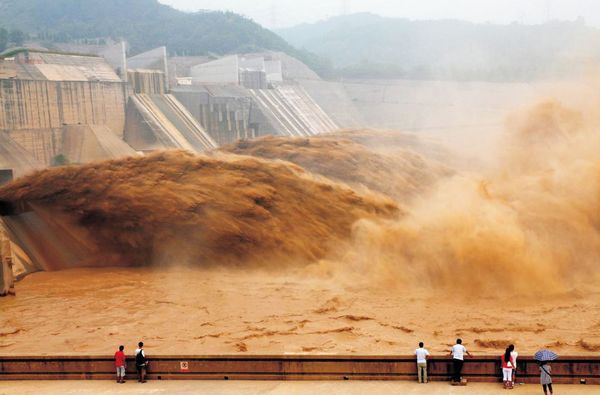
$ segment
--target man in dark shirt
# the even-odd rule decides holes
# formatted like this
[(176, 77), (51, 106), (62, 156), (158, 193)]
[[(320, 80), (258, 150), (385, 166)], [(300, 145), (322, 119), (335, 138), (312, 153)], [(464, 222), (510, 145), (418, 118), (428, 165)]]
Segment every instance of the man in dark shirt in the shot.
[(138, 375), (138, 380), (141, 384), (146, 382), (145, 378), (147, 365), (147, 361), (145, 353), (143, 347), (144, 346), (143, 342), (138, 342), (138, 348), (135, 352), (136, 360), (136, 367)]

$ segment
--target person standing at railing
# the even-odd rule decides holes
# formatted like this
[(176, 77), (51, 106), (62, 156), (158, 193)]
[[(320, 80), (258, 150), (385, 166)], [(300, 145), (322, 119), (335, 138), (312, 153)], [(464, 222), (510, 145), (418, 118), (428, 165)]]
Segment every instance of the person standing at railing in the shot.
[(502, 366), (503, 380), (503, 384), (505, 389), (512, 389), (513, 387), (512, 379), (512, 375), (515, 364), (513, 359), (511, 355), (511, 348), (507, 347), (504, 354), (501, 356)]
[(136, 349), (135, 353), (136, 367), (138, 375), (138, 380), (140, 383), (144, 383), (147, 381), (145, 379), (147, 366), (148, 362), (143, 348), (144, 344), (143, 342), (138, 342), (138, 349)]
[(551, 371), (551, 367), (549, 363), (545, 361), (540, 363), (540, 382), (543, 388), (544, 394), (547, 395), (549, 390), (550, 394), (553, 395), (552, 380)]
[(429, 354), (428, 350), (424, 348), (424, 342), (419, 342), (419, 348), (416, 349), (415, 352), (417, 363), (418, 383), (428, 383), (427, 368), (427, 360), (430, 354)]
[(456, 344), (451, 348), (450, 354), (453, 358), (453, 367), (454, 369), (453, 380), (456, 384), (461, 382), (461, 375), (464, 362), (464, 356), (465, 352), (469, 357), (473, 357), (466, 349), (462, 344), (462, 339), (456, 339)]
[(517, 365), (518, 352), (515, 350), (515, 346), (513, 344), (509, 345), (509, 347), (511, 350), (511, 355), (514, 365), (513, 371), (512, 374), (512, 380), (513, 386), (516, 381)]
[(124, 346), (120, 345), (118, 350), (115, 354), (114, 359), (115, 357), (115, 363), (117, 378), (117, 383), (125, 383), (126, 363), (126, 357), (124, 351)]

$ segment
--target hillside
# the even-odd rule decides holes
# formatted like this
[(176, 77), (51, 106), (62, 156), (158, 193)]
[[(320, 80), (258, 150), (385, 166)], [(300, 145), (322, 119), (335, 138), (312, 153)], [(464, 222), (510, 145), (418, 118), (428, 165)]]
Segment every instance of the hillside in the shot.
[(386, 18), (370, 14), (356, 14), (328, 19), (314, 24), (306, 24), (276, 31), (292, 45), (329, 58), (340, 76), (364, 78), (368, 77), (391, 78), (482, 80), (501, 81), (526, 81), (542, 78), (568, 77), (582, 73), (600, 63), (600, 30), (587, 27), (582, 20), (574, 22), (553, 22), (542, 25), (525, 25), (514, 23), (509, 25), (477, 24), (454, 20), (417, 21), (395, 18)]
[(0, 0), (0, 26), (12, 29), (20, 29), (41, 40), (64, 42), (105, 37), (128, 40), (133, 54), (159, 46), (166, 45), (171, 54), (202, 55), (212, 53), (219, 54), (254, 51), (264, 49), (282, 51), (299, 58), (317, 69), (319, 60), (315, 57), (294, 48), (277, 35), (245, 17), (229, 12), (205, 12), (187, 13), (159, 3), (155, 0)]

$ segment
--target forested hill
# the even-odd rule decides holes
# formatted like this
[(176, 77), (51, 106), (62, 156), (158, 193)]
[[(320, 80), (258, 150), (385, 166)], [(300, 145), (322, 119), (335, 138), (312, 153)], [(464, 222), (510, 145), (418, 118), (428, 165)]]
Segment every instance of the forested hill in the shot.
[(349, 77), (413, 78), (418, 79), (467, 79), (509, 81), (526, 81), (539, 78), (573, 77), (600, 68), (600, 30), (586, 26), (582, 19), (571, 22), (551, 22), (539, 25), (527, 25), (516, 23), (501, 25), (488, 23), (478, 24), (455, 20), (412, 20), (397, 18), (387, 18), (371, 14), (354, 14), (333, 18), (313, 24), (307, 24), (275, 31), (291, 44), (328, 58), (332, 61), (338, 75)]
[(128, 40), (133, 54), (165, 44), (171, 53), (191, 55), (198, 55), (211, 53), (222, 54), (260, 50), (264, 49), (282, 51), (301, 59), (318, 69), (315, 58), (309, 54), (295, 49), (280, 37), (251, 20), (235, 13), (210, 11), (191, 13), (183, 12), (159, 3), (155, 0), (0, 0), (0, 26), (10, 29), (19, 29), (40, 40), (64, 42), (105, 37)]

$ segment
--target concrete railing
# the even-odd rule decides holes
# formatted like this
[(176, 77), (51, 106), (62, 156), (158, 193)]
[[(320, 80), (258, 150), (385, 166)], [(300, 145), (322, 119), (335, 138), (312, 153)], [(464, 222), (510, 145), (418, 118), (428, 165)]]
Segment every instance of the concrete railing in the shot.
[[(305, 355), (261, 356), (245, 355), (193, 356), (149, 356), (148, 379), (155, 380), (186, 379), (311, 380), (416, 380), (416, 367), (414, 356), (351, 356)], [(109, 356), (55, 356), (11, 357), (0, 357), (0, 380), (49, 379), (112, 379), (115, 373), (113, 358)], [(600, 357), (586, 357), (568, 356), (552, 362), (553, 381), (557, 383), (575, 383), (600, 384)], [(470, 381), (485, 382), (501, 382), (500, 356), (479, 356), (465, 359), (462, 377)], [(452, 372), (452, 360), (448, 357), (432, 357), (429, 362), (428, 371), (431, 380), (448, 381)], [(539, 383), (539, 372), (537, 362), (527, 357), (519, 357), (516, 382)], [(127, 365), (127, 373), (130, 377), (135, 374), (134, 358), (130, 356)]]

